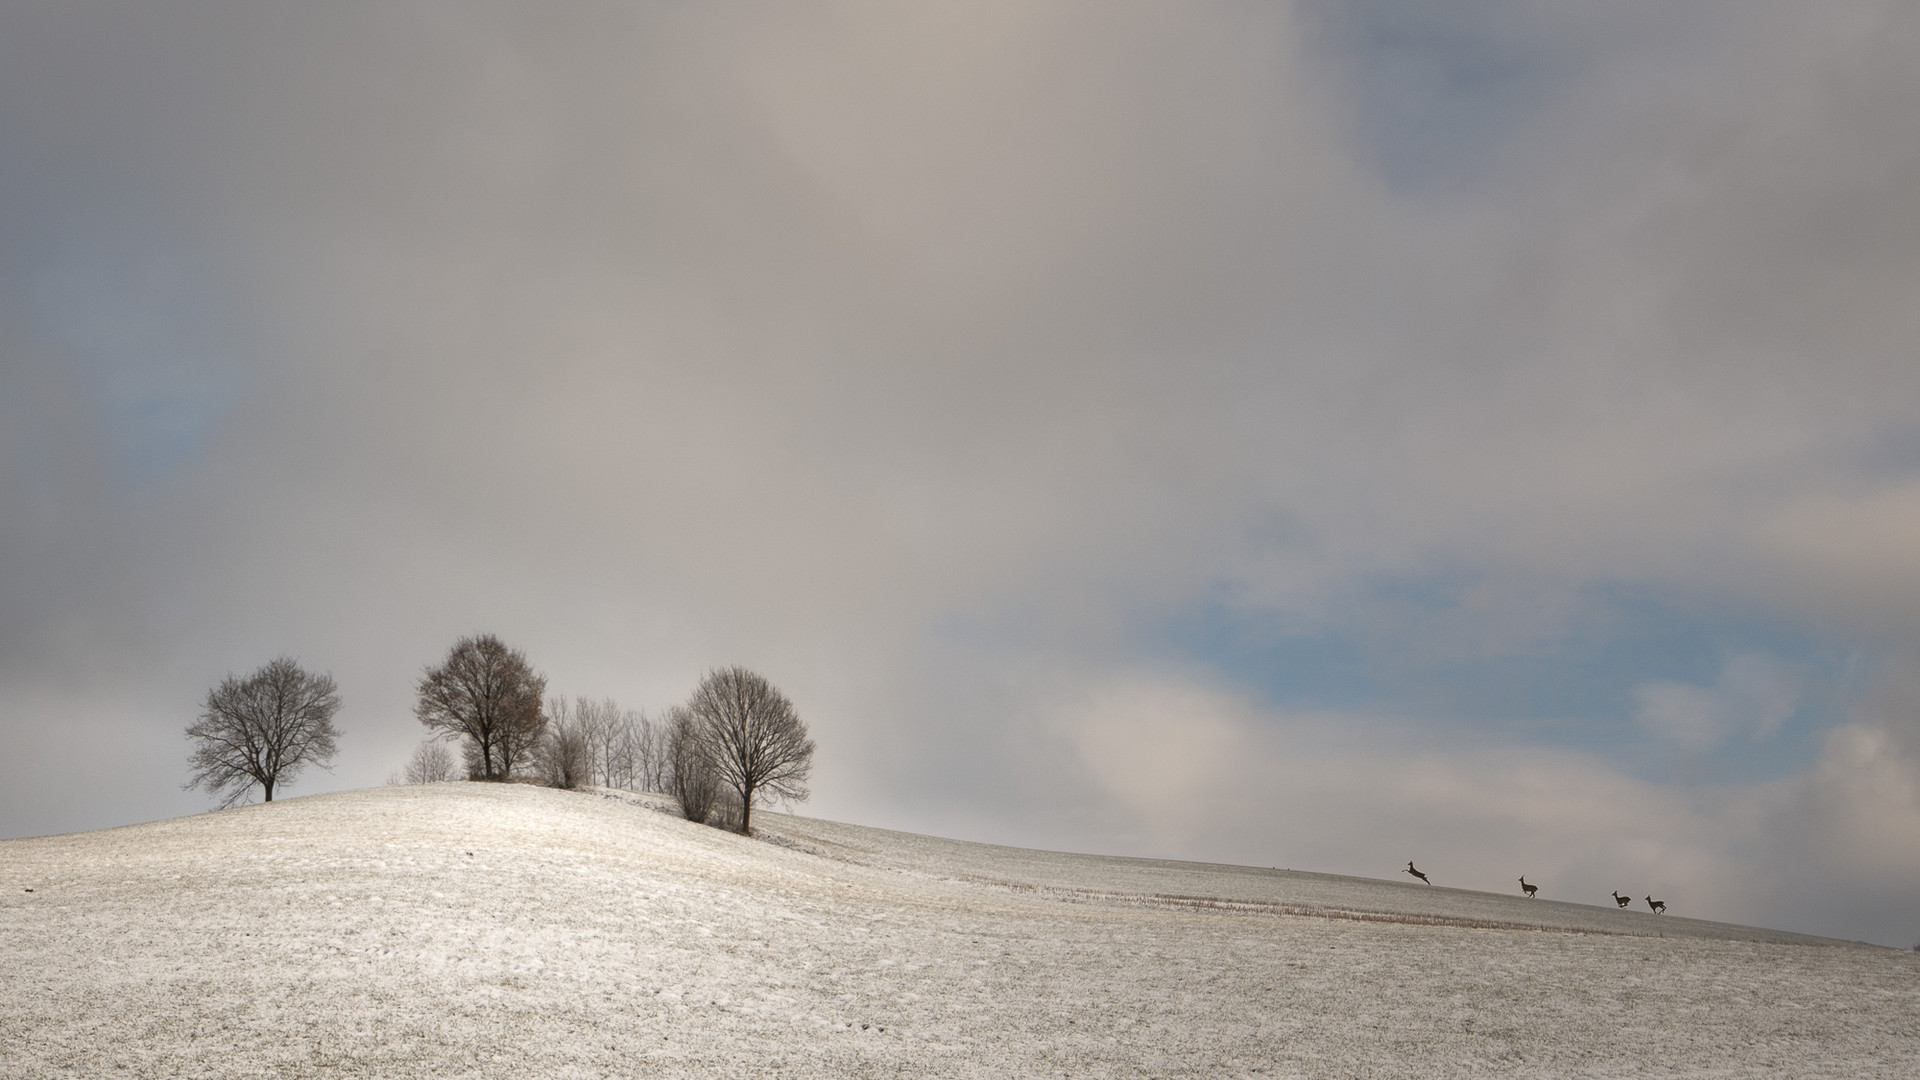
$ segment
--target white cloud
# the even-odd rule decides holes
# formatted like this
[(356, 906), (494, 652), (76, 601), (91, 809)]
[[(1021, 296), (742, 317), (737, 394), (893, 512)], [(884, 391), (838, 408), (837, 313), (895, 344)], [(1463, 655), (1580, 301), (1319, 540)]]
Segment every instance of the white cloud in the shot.
[(1161, 850), (1177, 850), (1201, 819), (1219, 812), (1217, 790), (1224, 778), (1239, 774), (1239, 758), (1247, 747), (1251, 709), (1241, 698), (1179, 680), (1150, 678), (1146, 673), (1125, 673), (1068, 704), (1061, 721), (1072, 731), (1082, 760), (1110, 799), (1135, 821), (1146, 842)]
[(1765, 738), (1775, 733), (1795, 712), (1802, 692), (1798, 679), (1781, 663), (1763, 655), (1745, 654), (1729, 657), (1712, 687), (1665, 681), (1646, 682), (1634, 688), (1635, 720), (1645, 728), (1685, 748), (1698, 751), (1709, 750), (1736, 736)]

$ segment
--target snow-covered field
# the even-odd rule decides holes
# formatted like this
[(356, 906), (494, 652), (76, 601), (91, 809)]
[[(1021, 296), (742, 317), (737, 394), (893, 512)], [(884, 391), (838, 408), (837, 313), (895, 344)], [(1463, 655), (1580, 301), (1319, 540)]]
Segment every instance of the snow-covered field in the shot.
[(1233, 867), (1064, 855), (969, 844), (772, 814), (755, 840), (677, 821), (640, 797), (452, 783), (318, 796), (97, 833), (0, 842), (0, 1077), (347, 1076), (410, 1077), (799, 1076), (1920, 1076), (1920, 955), (1641, 913), (1378, 881)]

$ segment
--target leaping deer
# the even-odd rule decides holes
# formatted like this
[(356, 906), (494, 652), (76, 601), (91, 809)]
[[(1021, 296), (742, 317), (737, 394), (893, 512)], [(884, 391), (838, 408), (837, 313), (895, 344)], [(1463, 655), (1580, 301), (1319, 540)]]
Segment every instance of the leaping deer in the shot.
[(1630, 903), (1632, 898), (1619, 895), (1616, 890), (1611, 893), (1619, 908), (1626, 908)]
[(1432, 883), (1424, 873), (1417, 870), (1410, 860), (1404, 873), (1405, 872), (1431, 886)]
[(1666, 905), (1664, 901), (1654, 899), (1649, 896), (1645, 898), (1651, 910), (1656, 913), (1665, 913)]
[(1529, 898), (1535, 898), (1537, 890), (1537, 885), (1529, 884), (1525, 881), (1523, 873), (1519, 879), (1520, 886), (1524, 894)]

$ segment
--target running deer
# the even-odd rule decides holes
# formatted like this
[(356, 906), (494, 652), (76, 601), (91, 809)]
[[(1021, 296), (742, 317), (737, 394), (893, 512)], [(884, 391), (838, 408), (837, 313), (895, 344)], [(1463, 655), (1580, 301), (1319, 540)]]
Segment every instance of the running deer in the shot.
[(1664, 901), (1654, 899), (1649, 896), (1645, 898), (1651, 910), (1656, 913), (1665, 913), (1666, 905)]
[(1416, 869), (1413, 863), (1409, 861), (1405, 872), (1429, 885), (1433, 884), (1424, 873)]
[(1626, 908), (1630, 903), (1632, 898), (1619, 895), (1616, 890), (1611, 893), (1619, 908)]
[(1529, 884), (1525, 881), (1523, 873), (1519, 879), (1520, 886), (1524, 894), (1530, 899), (1536, 897), (1537, 885)]

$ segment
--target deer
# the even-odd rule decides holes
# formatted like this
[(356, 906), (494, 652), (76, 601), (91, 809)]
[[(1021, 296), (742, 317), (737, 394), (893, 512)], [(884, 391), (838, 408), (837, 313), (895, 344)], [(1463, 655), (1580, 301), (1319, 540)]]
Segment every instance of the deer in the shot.
[(1431, 886), (1431, 882), (1423, 872), (1417, 870), (1410, 860), (1404, 873), (1405, 872)]
[(1652, 912), (1664, 914), (1666, 910), (1666, 903), (1662, 900), (1656, 900), (1649, 896), (1645, 898)]
[(1616, 901), (1618, 908), (1626, 908), (1631, 903), (1631, 898), (1626, 896), (1620, 896), (1616, 890), (1612, 892), (1613, 899)]
[(1524, 880), (1524, 873), (1519, 879), (1519, 883), (1523, 892), (1529, 899), (1536, 898), (1537, 889), (1537, 885), (1529, 884)]

